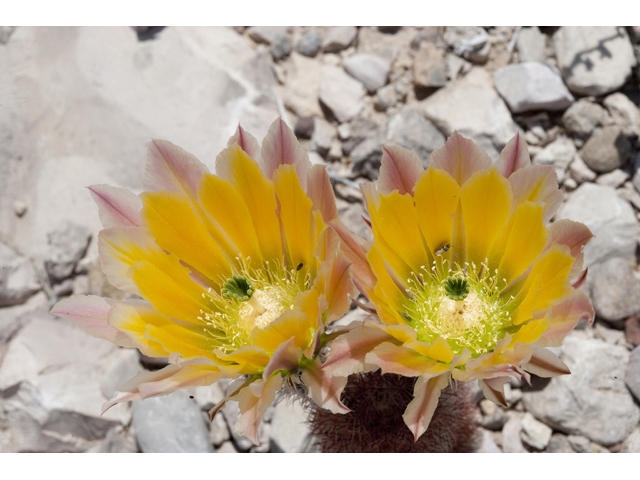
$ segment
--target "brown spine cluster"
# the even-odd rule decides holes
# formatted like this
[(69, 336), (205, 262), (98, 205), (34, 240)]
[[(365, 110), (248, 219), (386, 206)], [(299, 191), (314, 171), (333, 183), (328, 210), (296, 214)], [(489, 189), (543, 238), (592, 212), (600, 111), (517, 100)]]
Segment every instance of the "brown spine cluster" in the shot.
[(477, 406), (467, 385), (461, 382), (454, 387), (450, 386), (443, 390), (439, 402), (427, 431), (415, 443), (413, 436), (404, 422), (402, 416), (413, 395), (415, 379), (394, 374), (382, 374), (378, 372), (351, 375), (341, 397), (342, 402), (353, 411), (347, 414), (334, 414), (309, 402), (309, 421), (315, 449), (327, 453), (448, 453), (474, 452), (479, 445), (477, 418)]

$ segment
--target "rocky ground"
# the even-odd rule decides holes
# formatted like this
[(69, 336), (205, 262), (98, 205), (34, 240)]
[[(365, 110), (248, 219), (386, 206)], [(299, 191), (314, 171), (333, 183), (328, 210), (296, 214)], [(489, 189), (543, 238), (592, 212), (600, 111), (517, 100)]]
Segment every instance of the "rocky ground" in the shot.
[(507, 385), (508, 410), (479, 397), (485, 452), (640, 452), (640, 275), (638, 271), (640, 202), (640, 27), (527, 28), (503, 27), (400, 27), (69, 28), (0, 28), (0, 292), (0, 452), (241, 452), (312, 451), (302, 406), (286, 399), (268, 411), (262, 428), (260, 448), (230, 432), (237, 412), (231, 404), (210, 424), (205, 412), (223, 396), (224, 384), (116, 407), (100, 418), (100, 407), (119, 384), (143, 369), (159, 368), (157, 362), (91, 337), (66, 320), (47, 315), (55, 300), (71, 294), (121, 295), (106, 281), (98, 266), (95, 238), (100, 228), (96, 209), (83, 186), (102, 182), (140, 192), (146, 146), (150, 138), (166, 138), (198, 156), (210, 167), (239, 122), (260, 139), (278, 114), (293, 127), (315, 163), (325, 163), (333, 176), (341, 217), (356, 232), (367, 236), (357, 183), (376, 176), (384, 143), (412, 148), (428, 166), (429, 155), (456, 129), (486, 149), (493, 158), (519, 129), (528, 142), (533, 163), (554, 165), (567, 200), (555, 218), (570, 218), (587, 224), (596, 236), (584, 251), (590, 277), (586, 287), (598, 315), (593, 329), (574, 330), (557, 352), (573, 372), (570, 376)]

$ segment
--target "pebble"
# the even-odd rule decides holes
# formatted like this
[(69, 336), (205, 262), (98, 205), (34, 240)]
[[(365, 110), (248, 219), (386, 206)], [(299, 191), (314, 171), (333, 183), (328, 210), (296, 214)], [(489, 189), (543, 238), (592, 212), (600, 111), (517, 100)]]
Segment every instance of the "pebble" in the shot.
[(9, 40), (17, 28), (16, 26), (1, 26), (0, 29), (0, 44), (5, 45), (9, 42)]
[(59, 281), (68, 278), (73, 272), (76, 265), (85, 254), (87, 250), (91, 236), (89, 230), (84, 226), (70, 222), (66, 222), (57, 229), (48, 233), (47, 236), (49, 245), (47, 254), (44, 265), (49, 277), (54, 281)]
[(274, 61), (278, 62), (288, 57), (291, 52), (293, 48), (290, 39), (285, 35), (277, 36), (271, 46), (271, 54)]
[(34, 270), (28, 259), (20, 255), (14, 250), (5, 244), (0, 242), (0, 276), (0, 307), (14, 305), (22, 303), (31, 296), (40, 290), (41, 288)]
[(133, 406), (133, 426), (138, 444), (143, 453), (210, 453), (214, 451), (209, 440), (209, 431), (199, 408), (183, 391), (177, 391), (168, 395), (135, 402)]
[(625, 322), (625, 338), (628, 343), (634, 346), (640, 345), (640, 314), (629, 317)]
[(586, 143), (581, 151), (582, 157), (587, 165), (594, 171), (606, 173), (618, 168), (624, 164), (631, 149), (630, 141), (624, 136), (620, 127), (616, 125), (612, 125), (596, 129)]
[(461, 26), (454, 26), (445, 28), (444, 41), (453, 49), (456, 54), (461, 55), (474, 63), (480, 64), (485, 63), (488, 57), (490, 46), (488, 42), (488, 34), (484, 28), (476, 26), (469, 27)]
[(355, 40), (359, 30), (353, 26), (336, 26), (330, 28), (324, 40), (323, 47), (324, 52), (331, 53), (335, 53), (343, 50), (349, 47)]
[(494, 441), (492, 432), (483, 429), (482, 434), (482, 439), (481, 443), (479, 447), (476, 451), (476, 453), (502, 453), (502, 450), (497, 446), (495, 441)]
[(496, 71), (493, 76), (496, 89), (505, 101), (512, 113), (521, 113), (534, 110), (556, 111), (567, 109), (575, 99), (563, 83), (560, 73), (553, 67), (543, 63), (535, 62), (526, 62), (515, 65), (508, 65)]
[(315, 117), (311, 116), (305, 116), (297, 118), (296, 124), (294, 128), (294, 133), (298, 139), (310, 139), (313, 134), (314, 130), (315, 122)]
[(310, 431), (307, 421), (307, 414), (304, 408), (298, 400), (284, 399), (274, 408), (274, 415), (271, 424), (271, 450), (275, 452), (291, 453), (300, 452)]
[(344, 59), (343, 66), (347, 73), (362, 83), (371, 94), (387, 83), (388, 77), (391, 70), (391, 63), (387, 60), (375, 54), (364, 53), (360, 53), (351, 56)]
[(333, 114), (340, 123), (347, 121), (355, 117), (364, 107), (364, 97), (366, 92), (362, 83), (350, 76), (337, 66), (325, 65), (321, 68), (319, 91), (319, 99)]
[(569, 171), (572, 178), (576, 180), (577, 183), (581, 184), (587, 182), (591, 182), (595, 181), (597, 177), (597, 173), (593, 172), (586, 164), (582, 159), (582, 158), (578, 153), (574, 158), (574, 159), (569, 166)]
[(443, 146), (445, 142), (445, 138), (432, 122), (426, 119), (419, 111), (412, 109), (406, 109), (390, 117), (388, 124), (386, 136), (387, 142), (391, 145), (397, 145), (408, 149), (417, 154), (426, 168), (428, 165), (431, 154), (434, 150)]
[(355, 176), (364, 176), (372, 180), (377, 179), (379, 167), (381, 163), (382, 153), (383, 135), (380, 130), (375, 130), (351, 151), (350, 156), (352, 171)]
[(578, 453), (589, 453), (591, 449), (591, 443), (589, 439), (581, 435), (569, 435), (568, 440), (574, 450)]
[(223, 415), (219, 414), (214, 417), (213, 421), (210, 420), (206, 409), (203, 413), (205, 422), (209, 424), (209, 437), (210, 443), (216, 447), (216, 451), (226, 442), (231, 439), (231, 435)]
[(504, 410), (499, 407), (493, 402), (486, 399), (480, 400), (480, 408), (483, 416), (482, 425), (485, 428), (491, 430), (498, 431), (502, 429), (506, 421), (506, 416)]
[(536, 419), (532, 414), (527, 412), (522, 419), (522, 428), (521, 437), (524, 443), (533, 448), (540, 451), (545, 450), (548, 445), (552, 435), (552, 429), (548, 426)]
[(563, 26), (553, 35), (553, 42), (560, 69), (567, 85), (572, 92), (584, 95), (601, 95), (615, 91), (623, 85), (631, 74), (631, 70), (636, 62), (632, 46), (624, 27), (607, 26), (603, 27), (585, 27)]
[(223, 443), (223, 444), (216, 448), (215, 453), (238, 453), (234, 445), (231, 441), (227, 441)]
[(320, 85), (320, 78), (322, 66), (319, 62), (299, 54), (293, 51), (286, 63), (288, 68), (287, 81), (287, 87), (284, 92), (283, 99), (284, 105), (300, 117), (313, 116), (321, 117), (324, 116), (318, 100), (318, 93)]
[(505, 453), (526, 453), (527, 451), (523, 444), (521, 437), (521, 433), (523, 428), (522, 421), (522, 416), (520, 413), (512, 412), (507, 413), (508, 419), (502, 430), (502, 448)]
[(547, 447), (545, 451), (547, 453), (576, 453), (572, 447), (568, 439), (565, 435), (558, 433), (554, 433), (551, 438)]
[(568, 132), (585, 138), (589, 136), (594, 130), (598, 126), (602, 125), (607, 115), (606, 110), (598, 104), (585, 99), (580, 99), (571, 105), (565, 112), (562, 117), (562, 121), (564, 126)]
[(310, 30), (300, 37), (296, 45), (297, 52), (308, 57), (315, 57), (319, 51), (322, 45), (322, 37), (318, 32), (314, 30)]
[(375, 103), (374, 103), (376, 110), (381, 112), (385, 111), (391, 107), (395, 105), (398, 99), (397, 93), (394, 85), (390, 84), (385, 86), (378, 89), (375, 99)]
[(616, 169), (610, 172), (599, 176), (596, 181), (597, 184), (609, 186), (613, 188), (616, 188), (624, 184), (629, 178), (629, 174), (623, 170), (619, 169)]
[(584, 266), (589, 267), (612, 257), (621, 257), (630, 260), (634, 256), (637, 243), (638, 225), (633, 209), (628, 202), (619, 197), (613, 188), (590, 183), (584, 183), (573, 193), (569, 199), (560, 209), (556, 216), (557, 219), (565, 218), (584, 223), (592, 232), (595, 236), (584, 248), (585, 259)]
[(621, 453), (640, 453), (640, 427), (637, 427), (623, 442), (621, 448)]
[(532, 163), (535, 165), (554, 165), (558, 179), (558, 183), (562, 183), (564, 179), (567, 168), (573, 159), (576, 153), (576, 148), (572, 140), (565, 137), (560, 137), (549, 144), (533, 157)]
[(275, 43), (279, 37), (287, 36), (290, 27), (280, 26), (252, 26), (247, 31), (248, 36), (254, 41), (258, 43), (262, 43), (271, 45)]
[(485, 70), (476, 67), (463, 78), (450, 83), (425, 99), (421, 103), (424, 114), (430, 120), (447, 136), (452, 134), (455, 129), (461, 134), (481, 143), (483, 138), (486, 142), (480, 146), (484, 148), (492, 147), (488, 154), (497, 160), (498, 153), (515, 134), (518, 130), (506, 105), (494, 89), (491, 77)]
[(16, 200), (13, 204), (13, 210), (15, 215), (19, 217), (22, 217), (27, 211), (28, 207), (26, 203), (20, 200)]
[(415, 56), (413, 67), (413, 74), (414, 82), (417, 86), (425, 88), (439, 88), (446, 85), (446, 70), (444, 56), (434, 43), (423, 43)]
[(314, 120), (313, 134), (311, 138), (311, 149), (319, 154), (325, 158), (330, 149), (336, 136), (336, 128), (331, 124), (322, 118), (316, 117)]
[(541, 62), (545, 60), (546, 36), (542, 34), (537, 26), (524, 28), (519, 32), (516, 45), (520, 58), (520, 62)]
[(628, 364), (626, 368), (625, 378), (625, 382), (628, 388), (638, 401), (640, 401), (640, 347), (637, 346), (631, 353), (630, 355)]
[(624, 383), (624, 371), (629, 359), (629, 353), (626, 348), (608, 344), (599, 340), (570, 335), (564, 341), (560, 358), (572, 370), (570, 375), (555, 377), (541, 390), (531, 390), (524, 393), (523, 401), (525, 409), (550, 426), (566, 433), (583, 435), (593, 441), (606, 446), (620, 442), (626, 438), (640, 420), (640, 408), (634, 404), (632, 397)]
[(604, 99), (603, 103), (609, 112), (613, 120), (621, 129), (623, 134), (627, 136), (640, 136), (640, 110), (627, 96), (619, 92), (608, 96)]

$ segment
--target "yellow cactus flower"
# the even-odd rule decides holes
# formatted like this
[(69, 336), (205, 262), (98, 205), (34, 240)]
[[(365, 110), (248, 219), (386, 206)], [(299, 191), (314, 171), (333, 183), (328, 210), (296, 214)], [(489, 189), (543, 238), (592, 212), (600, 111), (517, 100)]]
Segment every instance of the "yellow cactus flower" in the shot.
[(413, 398), (403, 417), (416, 439), (426, 431), (442, 390), (451, 380), (478, 381), (488, 399), (506, 405), (503, 387), (510, 377), (529, 379), (529, 373), (545, 377), (571, 373), (561, 360), (544, 347), (559, 346), (570, 330), (583, 318), (594, 319), (594, 311), (586, 295), (580, 290), (587, 276), (582, 269), (584, 246), (593, 235), (586, 226), (564, 219), (547, 226), (563, 199), (553, 166), (532, 166), (526, 146), (517, 134), (508, 144), (493, 167), (489, 156), (469, 140), (454, 132), (443, 147), (434, 151), (426, 171), (416, 155), (400, 147), (385, 147), (377, 186), (369, 183), (362, 188), (371, 221), (374, 242), (370, 245), (349, 233), (337, 219), (330, 222), (343, 241), (343, 249), (353, 263), (354, 281), (373, 306), (361, 305), (379, 317), (380, 322), (369, 322), (335, 340), (323, 369), (339, 376), (375, 369), (417, 378)]
[(137, 348), (148, 357), (169, 357), (170, 365), (156, 372), (143, 373), (121, 386), (113, 399), (104, 405), (103, 411), (120, 402), (155, 397), (181, 388), (210, 385), (223, 377), (239, 379), (230, 385), (227, 398), (210, 412), (212, 416), (229, 400), (237, 400), (242, 414), (234, 430), (258, 443), (257, 428), (265, 411), (282, 385), (303, 386), (318, 405), (339, 414), (349, 411), (339, 400), (347, 379), (334, 377), (321, 369), (320, 351), (331, 335), (324, 335), (325, 327), (348, 311), (354, 288), (348, 271), (350, 263), (338, 248), (339, 237), (327, 224), (337, 217), (334, 194), (324, 166), (310, 166), (309, 157), (285, 123), (278, 119), (271, 127), (260, 148), (254, 138), (240, 127), (216, 160), (216, 175), (211, 174), (197, 158), (169, 142), (153, 140), (149, 147), (144, 182), (145, 192), (138, 196), (122, 189), (101, 185), (89, 187), (99, 209), (104, 229), (99, 233), (99, 252), (103, 271), (114, 286), (142, 297), (143, 301), (119, 301), (93, 296), (74, 296), (55, 304), (52, 313), (72, 320), (93, 335), (121, 346)]

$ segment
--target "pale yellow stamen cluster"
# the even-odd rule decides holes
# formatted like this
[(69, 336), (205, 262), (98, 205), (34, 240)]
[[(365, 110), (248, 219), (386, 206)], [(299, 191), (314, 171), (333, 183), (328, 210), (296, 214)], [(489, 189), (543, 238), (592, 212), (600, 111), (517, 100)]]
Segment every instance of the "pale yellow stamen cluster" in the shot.
[[(244, 330), (249, 334), (254, 327), (263, 329), (282, 314), (286, 309), (293, 309), (294, 306), (287, 294), (288, 292), (280, 288), (272, 286), (268, 286), (263, 289), (256, 290), (250, 301), (242, 304), (239, 310), (240, 324)], [(256, 302), (262, 307), (262, 311), (254, 306), (252, 301)]]

